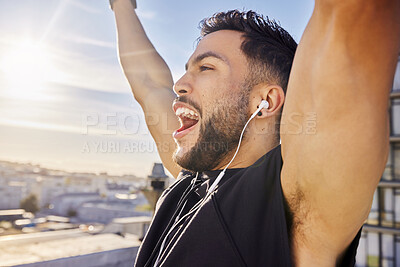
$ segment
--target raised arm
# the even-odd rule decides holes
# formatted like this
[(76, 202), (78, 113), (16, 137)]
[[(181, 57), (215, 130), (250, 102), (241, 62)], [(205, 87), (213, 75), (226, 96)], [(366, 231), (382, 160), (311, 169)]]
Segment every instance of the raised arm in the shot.
[(147, 125), (157, 145), (159, 154), (165, 167), (176, 177), (179, 172), (179, 168), (172, 160), (172, 154), (175, 148), (175, 143), (172, 137), (172, 131), (178, 128), (178, 122), (172, 110), (172, 102), (175, 97), (173, 90), (173, 82), (170, 70), (165, 62), (157, 52), (148, 38), (140, 22), (133, 6), (131, 0), (115, 0), (113, 4), (113, 8), (116, 20), (118, 39), (119, 56), (122, 67), (131, 87), (134, 96), (144, 111)]
[[(318, 0), (315, 4), (315, 9), (297, 50), (289, 82), (281, 127), (282, 150), (284, 163), (282, 171), (282, 182), (284, 193), (294, 214), (296, 258), (301, 267), (306, 260), (325, 266), (322, 258), (338, 257), (349, 244), (367, 217), (370, 209), (374, 191), (379, 181), (386, 163), (388, 151), (388, 98), (391, 88), (400, 45), (400, 0)], [(315, 129), (306, 129), (315, 123)]]

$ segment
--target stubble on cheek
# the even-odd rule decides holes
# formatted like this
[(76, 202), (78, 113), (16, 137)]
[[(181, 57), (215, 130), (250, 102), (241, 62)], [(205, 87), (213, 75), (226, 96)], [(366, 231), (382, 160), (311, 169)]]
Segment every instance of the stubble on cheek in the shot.
[(242, 110), (237, 110), (238, 106), (234, 105), (234, 112), (225, 105), (223, 105), (213, 111), (212, 115), (205, 123), (201, 125), (199, 135), (195, 144), (186, 143), (180, 145), (174, 159), (180, 166), (188, 170), (201, 172), (202, 171), (211, 170), (217, 167), (232, 150), (236, 148), (240, 134), (246, 118), (238, 113)]
[(242, 86), (242, 91), (237, 94), (228, 94), (221, 98), (217, 98), (211, 103), (203, 108), (204, 113), (200, 122), (198, 134), (197, 138), (191, 138), (192, 143), (178, 144), (178, 149), (174, 154), (174, 161), (183, 168), (188, 170), (201, 172), (202, 171), (211, 170), (217, 167), (237, 146), (241, 132), (248, 118), (247, 117), (249, 101), (249, 88)]

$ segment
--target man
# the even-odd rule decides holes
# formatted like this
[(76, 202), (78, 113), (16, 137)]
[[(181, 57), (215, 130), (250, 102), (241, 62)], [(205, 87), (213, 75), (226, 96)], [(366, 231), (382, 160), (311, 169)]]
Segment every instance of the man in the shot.
[[(231, 11), (217, 14), (202, 22), (202, 36), (195, 51), (188, 61), (185, 74), (174, 85), (168, 67), (150, 43), (134, 11), (135, 3), (130, 0), (110, 1), (116, 16), (118, 32), (120, 60), (135, 97), (144, 110), (149, 129), (159, 147), (159, 152), (164, 165), (178, 180), (160, 198), (154, 219), (137, 257), (136, 266), (353, 266), (361, 227), (370, 210), (373, 194), (385, 166), (388, 152), (388, 96), (392, 84), (400, 43), (400, 0), (341, 1), (335, 0), (316, 0), (314, 11), (291, 64), (297, 46), (290, 35), (277, 25), (252, 12)], [(172, 136), (153, 118), (157, 115), (170, 123), (166, 129), (177, 129)], [(316, 124), (316, 129), (306, 130), (310, 119)], [(236, 150), (240, 140), (243, 144)]]

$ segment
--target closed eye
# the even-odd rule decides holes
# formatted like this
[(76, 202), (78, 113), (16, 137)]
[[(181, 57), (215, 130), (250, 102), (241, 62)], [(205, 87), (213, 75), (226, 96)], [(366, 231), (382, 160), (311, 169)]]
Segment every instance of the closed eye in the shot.
[(203, 65), (201, 66), (200, 67), (200, 71), (214, 70), (213, 69), (213, 68)]

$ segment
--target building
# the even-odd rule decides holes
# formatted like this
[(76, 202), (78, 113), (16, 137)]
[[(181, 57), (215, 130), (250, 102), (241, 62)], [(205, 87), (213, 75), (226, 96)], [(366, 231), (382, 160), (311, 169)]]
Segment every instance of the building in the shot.
[(0, 203), (0, 209), (17, 209), (20, 207), (20, 203), (27, 195), (27, 184), (26, 182), (18, 181), (10, 181), (0, 186), (0, 195), (2, 196), (2, 200)]
[(400, 56), (399, 58), (393, 88), (390, 97), (390, 107), (389, 111), (390, 117), (390, 149), (389, 156), (386, 168), (381, 180), (375, 193), (372, 208), (367, 221), (364, 226), (357, 254), (357, 266), (366, 266), (370, 267), (375, 266), (379, 267), (384, 266), (400, 266)]
[[(0, 210), (0, 221), (7, 221), (12, 222), (19, 219), (24, 219), (30, 217), (31, 217), (32, 214), (24, 212), (26, 211), (22, 209), (18, 209), (10, 210), (12, 209), (8, 209), (6, 210)], [(29, 214), (31, 215), (28, 215)]]
[(153, 214), (149, 211), (141, 211), (136, 208), (147, 204), (148, 203), (145, 197), (140, 193), (134, 198), (128, 199), (106, 199), (90, 201), (83, 202), (77, 209), (77, 216), (80, 221), (85, 222), (93, 222), (106, 224), (111, 222), (115, 218), (120, 218), (142, 216), (150, 216)]
[(57, 215), (64, 216), (72, 216), (76, 214), (77, 210), (83, 203), (91, 201), (99, 201), (102, 199), (98, 193), (67, 193), (65, 194), (61, 194), (54, 198), (51, 202), (51, 207), (52, 213)]
[(169, 177), (165, 174), (164, 169), (162, 163), (154, 163), (151, 174), (148, 176), (147, 181), (147, 187), (142, 189), (143, 194), (144, 194), (151, 206), (154, 212), (156, 204), (156, 203), (165, 188), (169, 187), (168, 186)]
[(168, 177), (165, 173), (164, 168), (162, 163), (154, 163), (153, 167), (152, 172), (148, 177), (148, 186), (155, 190), (159, 190), (163, 191), (168, 185)]
[(131, 267), (135, 259), (140, 243), (137, 236), (133, 235), (127, 235), (123, 237), (119, 235), (109, 233), (105, 234), (92, 235), (87, 232), (77, 229), (67, 230), (0, 237), (0, 262), (1, 266), (47, 267), (83, 266), (88, 267), (92, 266), (101, 267), (117, 266), (120, 267)]
[(147, 216), (138, 216), (136, 217), (116, 218), (112, 220), (112, 222), (105, 226), (101, 233), (117, 233), (125, 237), (127, 234), (133, 234), (137, 236), (141, 239), (145, 236), (150, 225), (153, 217)]

